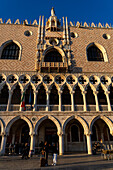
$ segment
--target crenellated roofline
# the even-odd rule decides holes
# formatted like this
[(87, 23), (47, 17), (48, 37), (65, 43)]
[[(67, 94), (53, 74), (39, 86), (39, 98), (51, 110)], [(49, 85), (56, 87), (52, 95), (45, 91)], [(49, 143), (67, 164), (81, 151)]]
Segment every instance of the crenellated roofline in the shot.
[[(81, 21), (81, 24), (78, 20), (76, 23), (71, 21), (69, 23), (70, 28), (71, 27), (85, 28), (83, 27), (87, 28), (91, 28), (89, 27), (94, 28), (107, 28), (112, 29), (113, 27), (112, 25), (107, 23), (105, 24), (101, 24), (100, 22), (97, 24), (93, 23), (95, 22), (89, 23), (86, 22), (82, 23)], [(24, 25), (28, 26), (26, 25), (33, 26), (38, 26), (39, 24), (37, 20), (36, 19), (32, 22), (27, 20), (27, 19), (19, 21), (21, 20), (17, 19), (15, 21), (10, 19), (10, 17), (8, 20), (4, 19), (4, 21), (1, 17), (0, 19), (0, 24), (6, 24), (10, 25), (8, 24), (15, 25)]]

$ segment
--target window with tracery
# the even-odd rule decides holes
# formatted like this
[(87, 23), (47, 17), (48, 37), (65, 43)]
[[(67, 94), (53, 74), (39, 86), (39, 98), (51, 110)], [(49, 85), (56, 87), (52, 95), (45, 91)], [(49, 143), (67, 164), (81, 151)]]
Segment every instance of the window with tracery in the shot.
[(18, 60), (19, 56), (19, 53), (20, 49), (18, 45), (13, 42), (9, 44), (3, 49), (3, 50), (2, 54), (1, 59), (9, 59)]
[(55, 49), (50, 50), (45, 56), (44, 61), (45, 62), (62, 62), (62, 58), (61, 54)]
[(96, 45), (94, 45), (90, 46), (87, 50), (87, 53), (88, 61), (104, 61), (103, 53), (101, 51)]

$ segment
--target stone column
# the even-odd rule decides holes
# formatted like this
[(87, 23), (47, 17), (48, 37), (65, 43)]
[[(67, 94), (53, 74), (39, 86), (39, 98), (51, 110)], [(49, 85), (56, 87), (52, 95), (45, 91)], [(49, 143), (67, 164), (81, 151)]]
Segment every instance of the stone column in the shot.
[(37, 111), (37, 105), (36, 107), (37, 103), (36, 105), (37, 99), (37, 95), (38, 91), (34, 91), (34, 106), (33, 111)]
[[(22, 103), (20, 103), (20, 111), (24, 111), (22, 110), (23, 108), (21, 106)], [(24, 91), (21, 91), (21, 99), (22, 99)]]
[(109, 95), (109, 93), (111, 92), (107, 91), (105, 93), (107, 101), (108, 107), (108, 111), (112, 111), (110, 102)]
[(97, 98), (98, 91), (94, 91), (93, 93), (95, 97), (96, 109), (96, 111), (99, 111), (99, 107), (98, 96)]
[(84, 111), (87, 111), (87, 107), (86, 100), (86, 91), (82, 91), (83, 98), (84, 106)]
[(46, 111), (49, 111), (49, 97), (50, 91), (48, 91), (46, 92), (47, 96), (47, 102)]
[(30, 142), (30, 151), (36, 152), (35, 151), (35, 134), (30, 134), (30, 139), (31, 137)]
[(4, 134), (2, 134), (2, 138), (1, 145), (0, 155), (4, 155), (5, 153), (5, 149), (7, 136)]
[(59, 111), (62, 111), (62, 91), (59, 91)]
[(71, 110), (74, 111), (74, 93), (76, 92), (72, 91), (71, 92)]
[(59, 139), (59, 155), (63, 155), (64, 153), (64, 136), (61, 132), (59, 135), (58, 133)]
[(91, 134), (88, 134), (86, 135), (87, 139), (87, 146), (88, 154), (91, 155), (92, 153), (92, 145), (91, 138)]
[(10, 111), (10, 107), (12, 95), (12, 92), (13, 94), (12, 90), (9, 90), (9, 95), (7, 107), (7, 111)]

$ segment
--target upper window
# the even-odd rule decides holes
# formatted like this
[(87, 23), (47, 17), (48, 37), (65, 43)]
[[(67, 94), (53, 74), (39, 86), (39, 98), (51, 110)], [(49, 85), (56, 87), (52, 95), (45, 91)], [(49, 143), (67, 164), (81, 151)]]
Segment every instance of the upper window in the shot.
[(19, 56), (19, 53), (20, 49), (17, 44), (16, 44), (13, 42), (12, 42), (6, 46), (3, 50), (1, 57), (1, 59), (9, 59), (18, 60)]
[(104, 61), (103, 53), (101, 51), (96, 45), (91, 45), (93, 46), (90, 46), (87, 50), (88, 61)]
[(62, 57), (60, 53), (55, 49), (52, 49), (45, 55), (44, 62), (62, 62)]

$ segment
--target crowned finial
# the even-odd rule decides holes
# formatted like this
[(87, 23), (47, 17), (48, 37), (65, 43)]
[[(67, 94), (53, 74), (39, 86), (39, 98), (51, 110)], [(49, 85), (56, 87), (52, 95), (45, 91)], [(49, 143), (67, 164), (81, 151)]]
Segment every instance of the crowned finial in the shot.
[(51, 12), (51, 16), (55, 16), (54, 6), (53, 8), (52, 6)]

